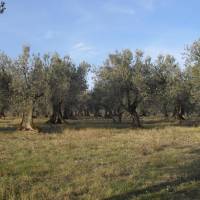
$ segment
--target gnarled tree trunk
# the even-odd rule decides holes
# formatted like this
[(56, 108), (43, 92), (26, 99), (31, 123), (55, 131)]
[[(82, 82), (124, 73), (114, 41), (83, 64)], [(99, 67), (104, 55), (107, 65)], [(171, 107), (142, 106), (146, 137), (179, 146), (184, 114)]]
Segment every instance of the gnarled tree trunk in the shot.
[(138, 114), (136, 110), (135, 109), (132, 113), (133, 125), (135, 127), (139, 127), (137, 128), (141, 127), (140, 119)]
[(175, 107), (173, 114), (173, 118), (174, 117), (181, 121), (181, 120), (185, 120), (184, 115), (185, 113), (184, 106), (180, 105), (182, 104), (177, 104)]
[(54, 104), (53, 107), (53, 113), (50, 119), (50, 122), (54, 124), (62, 124), (64, 120), (63, 121), (63, 117), (61, 107), (62, 103), (60, 101), (58, 104)]
[(20, 125), (20, 130), (32, 131), (34, 130), (33, 127), (33, 103), (30, 99), (30, 101), (27, 101), (26, 105), (25, 105), (22, 117), (22, 121)]
[(138, 102), (138, 97), (136, 97), (134, 101), (131, 102), (130, 98), (130, 94), (128, 89), (126, 92), (127, 92), (128, 108), (128, 110), (127, 110), (130, 114), (132, 118), (133, 126), (138, 128), (142, 126), (140, 122), (140, 120), (139, 116), (137, 112)]
[[(123, 114), (122, 110), (121, 112), (119, 108), (116, 112), (115, 110), (112, 116), (112, 118), (114, 123), (119, 122), (117, 123), (122, 123), (122, 118)], [(116, 120), (116, 118), (117, 118), (117, 119)]]
[(69, 106), (65, 106), (63, 116), (64, 119), (70, 119), (70, 114), (71, 112), (69, 108), (67, 107)]
[(123, 113), (119, 113), (118, 116), (118, 122), (121, 123), (122, 123), (122, 117)]
[(167, 104), (164, 104), (162, 110), (163, 113), (165, 118), (168, 118), (169, 116), (167, 108)]
[(5, 119), (6, 118), (5, 113), (3, 108), (0, 112), (0, 120), (1, 118)]
[(177, 115), (178, 113), (178, 118), (181, 122), (181, 120), (185, 120), (184, 116), (185, 112), (184, 107), (181, 105), (180, 104), (178, 111)]

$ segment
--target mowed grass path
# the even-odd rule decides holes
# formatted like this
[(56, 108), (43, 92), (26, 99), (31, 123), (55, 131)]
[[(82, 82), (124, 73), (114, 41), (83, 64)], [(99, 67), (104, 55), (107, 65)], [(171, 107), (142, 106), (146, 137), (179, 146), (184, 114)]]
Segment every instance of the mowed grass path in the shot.
[(81, 128), (72, 123), (64, 126), (53, 126), (45, 125), (41, 122), (37, 124), (42, 130), (38, 133), (20, 132), (14, 129), (19, 120), (13, 120), (0, 120), (0, 199), (11, 200), (9, 199), (35, 200), (42, 199), (75, 200), (84, 199), (88, 200), (105, 199), (105, 200), (132, 199), (140, 200), (145, 199), (174, 199), (178, 200), (191, 199), (191, 200), (200, 199), (200, 128), (196, 127), (171, 127), (140, 129), (133, 129), (129, 127), (109, 127), (108, 124), (103, 126), (86, 126)]

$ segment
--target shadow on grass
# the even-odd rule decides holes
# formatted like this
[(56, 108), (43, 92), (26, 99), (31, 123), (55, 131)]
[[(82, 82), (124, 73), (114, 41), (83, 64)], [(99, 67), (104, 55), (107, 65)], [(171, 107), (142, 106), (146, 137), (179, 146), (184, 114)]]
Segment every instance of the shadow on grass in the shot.
[(6, 134), (8, 134), (13, 133), (17, 131), (17, 126), (13, 123), (13, 119), (0, 119), (0, 135), (1, 133)]
[(40, 133), (49, 134), (62, 134), (67, 127), (67, 124), (56, 125), (47, 123), (45, 124), (38, 124), (36, 125), (38, 130), (39, 130)]
[[(182, 176), (181, 176), (175, 180), (171, 181), (168, 181), (153, 185), (140, 189), (134, 189), (125, 193), (113, 196), (109, 198), (105, 198), (104, 200), (129, 200), (141, 197), (143, 195), (148, 195), (148, 199), (154, 199), (156, 194), (159, 195), (155, 197), (159, 197), (160, 194), (161, 195), (159, 199), (163, 198), (163, 191), (170, 195), (163, 199), (177, 200), (191, 199), (192, 200), (196, 199), (200, 199), (200, 167), (200, 149), (196, 149), (189, 152), (188, 153), (192, 156), (196, 156), (196, 159), (193, 160), (188, 164), (179, 168), (177, 166), (176, 170), (178, 174), (182, 174)], [(179, 188), (178, 190), (176, 189)]]
[[(87, 120), (81, 119), (83, 120), (70, 120), (63, 124), (59, 125), (57, 125), (46, 123), (47, 120), (36, 120), (35, 127), (42, 133), (50, 133), (48, 134), (57, 133), (63, 133), (64, 130), (79, 130), (91, 128), (100, 129), (135, 129), (132, 125), (131, 121), (125, 120), (121, 123), (115, 123), (114, 124), (112, 120), (96, 119), (91, 119)], [(149, 119), (147, 118), (142, 120), (143, 127), (140, 129), (163, 129), (167, 127), (176, 127), (174, 126), (183, 127), (195, 127), (199, 125), (200, 125), (200, 120), (188, 120), (182, 121), (180, 124), (179, 122), (172, 119)], [(13, 124), (13, 120), (0, 120), (0, 132), (7, 133), (11, 133), (16, 131), (17, 129), (15, 124)]]
[(14, 133), (17, 129), (16, 127), (11, 126), (9, 127), (0, 127), (0, 134), (3, 133), (5, 134), (6, 132), (6, 134), (10, 133)]
[(176, 120), (172, 118), (173, 119), (168, 119), (162, 118), (164, 119), (147, 120), (149, 119), (143, 120), (143, 128), (146, 129), (162, 129), (168, 127), (196, 127), (200, 126), (200, 120), (198, 119), (193, 119), (181, 120), (183, 121)]
[[(64, 130), (79, 130), (91, 128), (100, 129), (134, 129), (131, 122), (129, 121), (125, 121), (122, 123), (113, 123), (112, 120), (70, 120), (65, 123), (58, 125), (47, 123), (42, 122), (38, 123), (36, 123), (36, 125), (41, 133), (50, 133), (48, 134), (57, 133), (63, 133)], [(148, 119), (142, 121), (143, 127), (139, 129), (163, 129), (167, 127), (196, 127), (200, 122), (198, 121), (193, 120), (184, 121), (180, 123), (177, 121), (165, 119), (161, 119), (149, 120)]]
[(45, 123), (37, 123), (36, 125), (41, 133), (50, 133), (48, 134), (57, 133), (63, 133), (64, 130), (76, 130), (93, 129), (127, 129), (132, 127), (131, 123), (123, 123), (119, 124), (108, 121), (99, 121), (93, 120), (95, 121), (83, 120), (78, 120), (74, 121), (70, 120), (65, 123), (56, 125), (55, 124)]

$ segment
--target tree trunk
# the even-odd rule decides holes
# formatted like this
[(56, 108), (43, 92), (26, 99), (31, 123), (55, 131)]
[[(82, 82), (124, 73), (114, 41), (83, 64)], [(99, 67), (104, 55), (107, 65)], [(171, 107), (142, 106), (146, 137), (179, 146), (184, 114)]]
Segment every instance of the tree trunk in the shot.
[(169, 116), (167, 108), (167, 105), (165, 104), (163, 105), (163, 109), (164, 117), (166, 118), (170, 117)]
[(94, 117), (100, 117), (99, 109), (95, 109)]
[(130, 92), (129, 90), (125, 91), (127, 92), (128, 108), (128, 111), (130, 114), (132, 118), (133, 122), (133, 126), (138, 128), (141, 127), (140, 119), (138, 114), (136, 110), (138, 106), (138, 101), (139, 103), (138, 99), (138, 95), (132, 103), (131, 104), (130, 96)]
[(174, 117), (181, 121), (181, 120), (185, 120), (184, 115), (185, 114), (184, 107), (181, 105), (176, 105), (173, 113), (173, 117)]
[(184, 112), (184, 108), (181, 104), (179, 107), (178, 118), (180, 120), (185, 120), (184, 116), (185, 110)]
[(106, 108), (105, 111), (104, 118), (107, 119), (109, 118), (109, 112)]
[(118, 116), (119, 123), (122, 123), (122, 113), (119, 113)]
[(6, 116), (5, 115), (4, 109), (3, 108), (0, 112), (0, 120), (3, 116), (4, 120)]
[(173, 111), (172, 116), (174, 118), (176, 118), (177, 114), (177, 110), (176, 105)]
[(140, 121), (139, 116), (136, 110), (135, 111), (134, 110), (132, 114), (133, 118), (132, 116), (133, 120), (133, 126), (135, 127), (139, 127), (137, 128), (141, 127), (141, 125)]
[(167, 118), (169, 117), (168, 112), (164, 112), (164, 117)]
[(62, 103), (60, 101), (60, 103), (53, 105), (53, 113), (50, 119), (50, 122), (54, 124), (62, 124), (63, 122), (63, 118), (61, 108)]
[(70, 119), (70, 111), (67, 106), (66, 108), (65, 106), (64, 111), (63, 118), (66, 119)]
[(33, 127), (33, 103), (32, 101), (28, 101), (25, 106), (22, 117), (22, 121), (20, 125), (20, 130), (32, 131), (34, 130)]
[(122, 123), (122, 117), (123, 113), (121, 112), (114, 112), (114, 115), (113, 113), (112, 118), (114, 123), (119, 122), (117, 123)]
[(88, 109), (85, 110), (85, 115), (86, 117), (90, 117), (90, 113)]

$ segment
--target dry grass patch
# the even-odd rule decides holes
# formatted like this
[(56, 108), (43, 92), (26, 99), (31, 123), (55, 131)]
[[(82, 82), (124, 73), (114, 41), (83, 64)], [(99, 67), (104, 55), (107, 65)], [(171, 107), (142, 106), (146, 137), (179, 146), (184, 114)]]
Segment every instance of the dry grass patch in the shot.
[[(78, 129), (67, 125), (62, 127), (63, 132), (50, 133), (44, 132), (32, 133), (13, 131), (0, 131), (0, 199), (105, 199), (162, 199), (165, 195), (166, 199), (194, 199), (194, 195), (190, 197), (192, 191), (197, 195), (200, 191), (196, 188), (199, 183), (199, 175), (198, 171), (200, 166), (199, 156), (200, 150), (200, 128), (173, 127), (169, 127), (157, 129), (139, 129), (135, 130), (130, 128), (88, 128)], [(15, 126), (16, 122), (9, 121), (9, 125)], [(7, 126), (1, 122), (1, 126)], [(45, 130), (52, 128), (48, 127)], [(40, 122), (44, 126), (49, 126), (43, 124)]]

